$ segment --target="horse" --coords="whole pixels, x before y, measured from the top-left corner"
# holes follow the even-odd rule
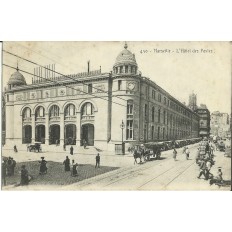
[[[142,157],[145,162],[146,160],[147,151],[146,151],[143,149],[134,149],[133,154],[134,160],[134,164],[137,163],[137,158],[141,159],[140,160],[139,164],[140,163],[141,165],[142,161]]]

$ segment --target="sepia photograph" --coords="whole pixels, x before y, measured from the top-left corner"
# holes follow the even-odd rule
[[[232,46],[230,42],[205,42],[101,41],[55,42],[3,41],[2,48],[2,166],[2,191],[54,190],[59,191],[103,190],[166,191],[174,190],[189,191],[231,191],[231,56]]]

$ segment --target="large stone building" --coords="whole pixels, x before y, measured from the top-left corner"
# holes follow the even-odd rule
[[[194,111],[199,115],[200,118],[199,123],[199,136],[202,137],[209,137],[210,133],[210,112],[205,104],[200,104],[200,107],[196,107],[198,108]]]
[[[230,128],[229,115],[226,113],[220,113],[219,111],[215,111],[211,113],[211,122],[210,120],[211,131],[210,131],[212,135],[217,136],[224,138],[228,137],[228,136],[230,133]]]
[[[47,149],[57,143],[61,145],[65,143],[81,146],[84,138],[89,145],[102,149],[114,150],[117,144],[121,144],[123,139],[127,146],[132,143],[154,141],[169,140],[198,137],[199,119],[198,115],[176,99],[155,83],[148,78],[144,77],[138,69],[138,65],[135,56],[127,48],[127,43],[124,48],[118,55],[110,73],[103,73],[101,69],[94,71],[90,71],[88,66],[88,72],[67,76],[54,74],[51,69],[43,68],[37,73],[33,79],[32,84],[27,84],[23,75],[18,70],[10,77],[5,95],[6,103],[6,145],[11,147],[15,144],[20,146],[37,141],[44,143]],[[48,75],[51,71],[54,75]]]

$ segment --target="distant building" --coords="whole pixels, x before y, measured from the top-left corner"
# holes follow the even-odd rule
[[[199,116],[200,117],[199,124],[199,136],[204,137],[208,137],[210,134],[210,111],[208,110],[206,105],[205,104],[201,104],[200,107],[199,107],[193,112],[196,112]]]
[[[211,131],[210,131],[212,135],[221,137],[225,138],[226,136],[227,138],[230,133],[230,127],[229,114],[225,113],[221,113],[218,111],[213,111],[211,115],[211,122],[210,120]]]
[[[189,96],[189,102],[188,107],[193,111],[195,111],[197,108],[197,95],[193,93]]]

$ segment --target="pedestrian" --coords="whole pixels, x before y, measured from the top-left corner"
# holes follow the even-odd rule
[[[6,178],[7,166],[7,162],[5,158],[2,162],[2,186],[5,186],[6,184]]]
[[[12,163],[11,170],[11,174],[14,175],[14,170],[16,166],[16,162],[12,157],[11,159]]]
[[[63,149],[65,152],[66,150],[66,144],[64,142]]]
[[[85,139],[83,139],[83,143],[84,149],[86,149],[87,143]]]
[[[67,155],[66,158],[63,163],[65,166],[65,172],[68,171],[70,171],[70,160]]]
[[[190,152],[187,146],[185,151],[186,157],[186,161],[187,159],[188,161]]]
[[[70,155],[74,155],[73,154],[74,149],[71,145],[70,150]]]
[[[41,159],[43,160],[39,161],[40,165],[40,170],[39,174],[41,175],[42,174],[47,174],[47,165],[46,167],[47,161],[43,158],[45,157],[41,157]]]
[[[216,178],[220,183],[223,183],[223,176],[222,178],[223,174],[221,170],[221,167],[218,167],[218,170]]]
[[[23,166],[22,164],[21,169],[21,180],[20,185],[28,185],[29,183],[29,177],[28,172],[24,164]]]
[[[13,169],[12,171],[13,164],[12,159],[10,156],[7,161],[7,176],[12,176],[12,173]]]
[[[14,145],[14,152],[18,153],[16,152],[18,152],[16,145]]]
[[[198,176],[198,178],[199,180],[202,175],[206,178],[204,179],[207,179],[206,172],[207,174],[206,167],[206,161],[204,159],[201,161],[200,168],[200,172]]]
[[[186,150],[186,146],[184,146],[183,149],[183,154],[184,154]]]
[[[173,154],[174,161],[176,161],[177,153],[176,149],[174,147]]]
[[[96,163],[95,168],[98,168],[96,167],[100,168],[100,154],[98,153],[96,157]]]
[[[74,163],[72,167],[72,176],[74,177],[78,175],[77,171],[78,167],[78,164],[76,163]]]

